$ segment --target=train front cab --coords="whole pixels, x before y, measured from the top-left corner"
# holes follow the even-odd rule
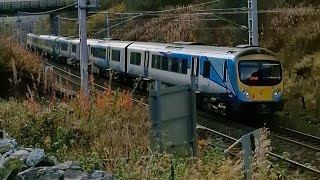
[[[263,113],[272,113],[283,110],[283,89],[282,64],[274,55],[266,53],[267,54],[260,53],[258,54],[252,54],[240,56],[236,62],[236,72],[237,76],[236,79],[238,86],[238,99],[239,101],[234,108],[239,112],[247,112],[254,113],[252,112]]]

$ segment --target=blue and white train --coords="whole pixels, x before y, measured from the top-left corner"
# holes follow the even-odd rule
[[[182,42],[172,43],[158,43],[146,42],[124,41],[113,39],[88,39],[89,60],[98,70],[103,71],[112,70],[118,79],[142,79],[143,83],[155,80],[159,80],[169,85],[183,85],[191,83],[190,77],[192,73],[196,76],[196,83],[199,97],[198,99],[201,104],[209,108],[219,109],[230,112],[248,110],[252,112],[262,111],[260,110],[281,111],[283,108],[283,88],[282,65],[273,52],[263,48],[250,46],[226,47],[219,47],[203,45],[198,43],[186,43]],[[79,63],[79,38],[44,35],[39,35],[30,33],[27,37],[28,48],[45,54],[45,55],[74,65]]]

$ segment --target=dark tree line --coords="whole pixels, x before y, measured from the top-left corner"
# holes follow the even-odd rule
[[[103,10],[113,5],[121,2],[125,4],[128,8],[128,10],[133,11],[159,10],[164,7],[169,6],[173,7],[177,6],[193,4],[207,2],[211,0],[100,0]],[[258,0],[259,9],[270,9],[279,7],[294,6],[302,5],[305,6],[309,6],[314,5],[312,6],[320,5],[319,0]],[[247,0],[220,0],[213,4],[209,7],[223,8],[247,7]]]

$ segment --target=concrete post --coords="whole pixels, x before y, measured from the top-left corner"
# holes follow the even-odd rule
[[[257,4],[257,0],[248,0],[248,18],[249,40],[249,44],[252,45],[259,45],[259,42],[258,37],[259,39],[258,30],[258,21]]]
[[[81,81],[81,85],[83,93],[86,98],[89,98],[88,79],[88,58],[89,60],[88,54],[87,35],[86,19],[86,15],[87,7],[86,0],[78,0],[79,27],[80,47],[80,61]]]

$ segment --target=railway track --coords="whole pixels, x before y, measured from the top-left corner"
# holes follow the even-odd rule
[[[320,152],[320,138],[315,136],[304,133],[298,131],[283,127],[279,126],[270,127],[274,133],[271,135],[274,137],[282,140],[285,141],[296,144],[302,147],[307,148],[316,152]]]
[[[197,123],[197,130],[204,130],[212,134],[216,137],[220,137],[224,143],[225,147],[229,147],[240,139],[242,135],[246,134],[255,130],[256,128],[243,125],[229,121],[229,122],[224,119],[218,116],[214,116],[208,113],[200,112],[198,115],[198,120],[203,124],[209,122],[215,122],[215,128],[201,125]],[[299,146],[314,152],[320,152],[320,138],[315,136],[310,135],[286,128],[277,126],[275,126],[270,128],[272,141],[283,141],[279,144],[286,142],[288,146],[289,145]],[[309,171],[316,174],[320,177],[320,167],[315,168],[315,167],[304,165],[307,163],[300,163],[296,160],[287,158],[279,153],[269,152],[270,156],[295,166]],[[44,62],[48,65],[53,66],[53,69],[60,72],[52,72],[58,76],[66,81],[68,81],[77,86],[80,86],[80,77],[64,69],[57,67],[49,62]],[[108,89],[103,85],[101,81],[106,81],[97,79],[94,83],[94,85],[100,92]],[[238,156],[241,149],[239,146],[234,146],[229,153],[233,155]],[[137,103],[141,103],[146,106],[148,106],[147,102],[141,102],[132,97],[131,101],[132,100]]]
[[[71,85],[72,91],[71,89],[71,94],[75,94],[80,90],[81,84],[81,80],[80,73],[70,69],[67,70],[57,66],[57,64],[53,64],[52,62],[44,61],[42,62],[48,66],[52,66],[53,71],[50,72],[60,81],[57,81],[63,85],[67,84],[68,85],[73,84]],[[97,93],[101,93],[107,90],[108,90],[107,84],[106,83],[106,79],[99,78],[95,78],[93,83],[92,84],[94,87]],[[133,90],[130,88],[125,87],[121,87],[115,83],[111,83],[111,88],[113,93],[116,93],[119,88],[123,90]],[[136,100],[138,99],[142,99],[142,97],[144,97],[139,94],[135,94],[135,98],[131,98],[132,101],[142,104],[146,105],[148,104],[144,101]]]
[[[309,164],[315,159],[315,154],[320,152],[318,148],[320,144],[319,137],[317,137],[310,135],[286,128],[282,127],[276,127],[281,130],[282,134],[275,130],[275,126],[270,131],[272,151],[268,153],[275,161],[275,159],[283,161],[289,164],[303,169],[311,172],[315,174],[320,177],[320,170],[319,161],[314,164]],[[255,130],[256,128],[245,126],[236,122],[235,123],[223,122],[224,119],[220,117],[216,117],[214,118],[206,113],[200,112],[198,118],[201,123],[208,122],[206,126],[198,125],[198,129],[207,131],[214,138],[221,137],[224,147],[221,147],[226,149],[232,145],[240,139],[242,135],[244,135]],[[230,150],[229,154],[234,156],[238,156],[241,150],[241,142],[240,142]],[[285,152],[310,154],[312,156],[303,156],[300,158],[294,156],[290,157],[284,156]],[[286,147],[279,150],[281,146]],[[210,127],[209,129],[208,124]]]

